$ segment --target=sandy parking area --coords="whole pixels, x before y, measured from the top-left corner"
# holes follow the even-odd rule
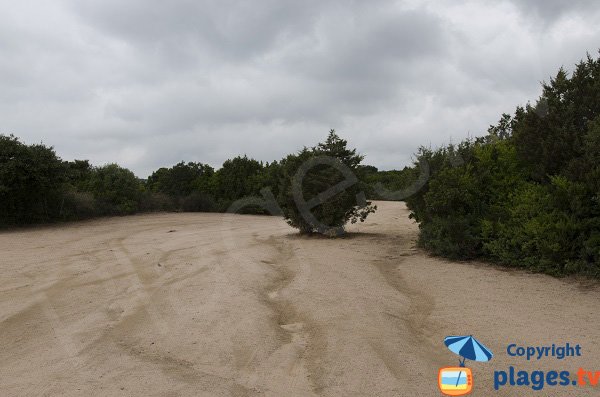
[[[402,203],[379,203],[379,211],[364,224],[350,228],[354,233],[340,239],[298,237],[280,218],[215,214],[157,214],[105,219],[58,226],[0,233],[0,396],[65,395],[216,396],[437,396],[437,368],[456,364],[458,359],[443,346],[444,335],[473,334],[497,354],[491,363],[473,363],[476,395],[597,395],[600,388],[534,391],[527,387],[492,390],[493,371],[513,365],[519,369],[600,370],[600,289],[593,285],[470,263],[454,263],[427,256],[414,247],[417,230]],[[549,358],[535,362],[506,355],[506,344],[536,345],[568,342],[582,344],[583,357],[560,360]]]

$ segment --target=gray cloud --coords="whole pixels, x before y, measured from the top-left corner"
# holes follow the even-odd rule
[[[558,0],[520,0],[513,3],[520,8],[529,17],[538,17],[546,23],[552,23],[561,18],[566,16],[570,16],[574,14],[589,12],[591,10],[597,11],[597,1],[593,0],[572,0],[568,1]]]
[[[115,1],[67,0],[49,3],[37,0],[5,4],[0,19],[0,131],[53,145],[65,159],[88,158],[98,164],[117,161],[143,177],[154,169],[183,160],[203,161],[218,167],[226,158],[245,153],[264,161],[278,159],[304,145],[314,145],[334,127],[366,156],[368,162],[382,168],[399,168],[407,164],[420,144],[433,145],[482,133],[503,113],[538,96],[540,81],[548,79],[562,65],[569,67],[588,52],[596,52],[600,30],[595,22],[600,14],[600,5],[590,1],[565,2],[386,1],[311,0],[303,2],[287,0],[239,1]]]

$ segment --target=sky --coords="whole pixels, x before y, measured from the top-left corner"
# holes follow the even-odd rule
[[[158,168],[184,161],[198,161],[218,168],[226,159],[245,154],[262,161],[272,161],[323,140],[332,127],[365,157],[365,162],[381,169],[399,169],[411,163],[418,146],[435,146],[485,134],[488,127],[517,106],[536,101],[541,92],[541,82],[549,80],[563,65],[568,72],[589,52],[596,57],[600,44],[600,3],[596,0],[365,1],[317,0],[53,0],[0,0],[0,134],[14,134],[27,143],[50,144],[64,160],[89,159],[95,166],[115,162],[145,177]]]

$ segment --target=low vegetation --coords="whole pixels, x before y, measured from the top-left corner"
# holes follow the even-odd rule
[[[297,154],[289,155],[280,162],[264,163],[242,156],[227,160],[218,171],[208,165],[196,162],[181,162],[169,168],[160,168],[144,180],[138,178],[130,171],[113,163],[95,168],[87,160],[62,161],[52,148],[41,144],[26,145],[13,136],[0,135],[0,225],[5,227],[109,215],[126,215],[138,212],[160,211],[225,212],[238,200],[250,197],[260,197],[263,189],[268,188],[272,197],[283,211],[289,223],[304,233],[340,233],[347,222],[363,221],[374,209],[358,194],[365,189],[363,182],[354,176],[362,171],[358,168],[363,157],[346,148],[347,143],[331,131],[327,141],[313,148],[305,148]],[[302,182],[302,199],[307,201],[348,178],[339,170],[346,170],[353,179],[341,192],[311,208],[313,219],[309,221],[302,217],[292,194],[291,187],[298,165],[320,156],[329,156],[335,163],[311,166]],[[244,205],[238,212],[260,214],[269,214],[268,209],[258,205]]]

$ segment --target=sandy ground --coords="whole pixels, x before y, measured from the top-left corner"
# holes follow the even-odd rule
[[[457,357],[446,349],[442,339],[447,335],[473,334],[494,351],[495,357],[490,363],[472,363],[476,396],[545,395],[596,395],[600,388],[547,388],[536,393],[527,387],[506,387],[495,393],[492,387],[493,370],[505,370],[512,364],[519,370],[600,370],[600,289],[594,285],[470,263],[454,263],[430,257],[415,248],[416,229],[402,203],[379,203],[379,211],[364,224],[350,228],[353,233],[342,239],[300,237],[279,218],[214,214],[159,214],[107,219],[0,234],[0,396],[92,395],[179,396],[437,396],[437,368],[457,364]],[[583,357],[531,361],[506,355],[507,344],[538,345],[569,342],[582,345]]]

